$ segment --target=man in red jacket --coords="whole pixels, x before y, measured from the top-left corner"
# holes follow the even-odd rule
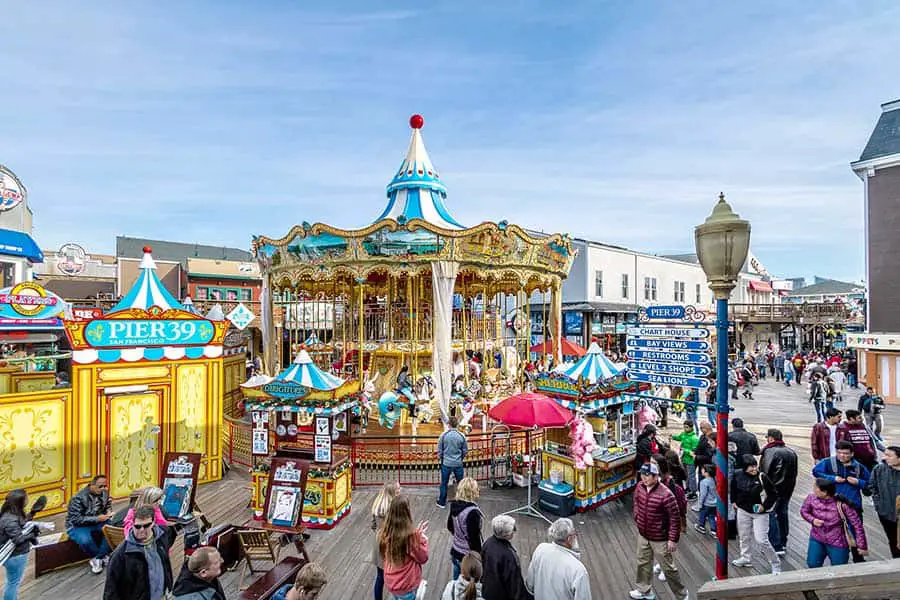
[[[658,466],[649,462],[640,467],[640,482],[635,489],[633,501],[633,516],[639,532],[638,540],[636,589],[630,592],[630,598],[637,600],[651,600],[656,597],[652,590],[652,567],[655,554],[658,558],[667,582],[676,599],[685,600],[689,599],[689,593],[681,581],[679,573],[674,563],[673,555],[681,532],[681,518],[676,498],[668,488],[660,483]]]
[[[837,431],[842,415],[841,411],[833,407],[826,410],[825,415],[825,421],[816,423],[813,427],[811,433],[811,450],[814,464],[823,459],[831,456],[835,454],[835,446],[837,439]]]
[[[871,472],[877,462],[877,450],[870,431],[863,422],[863,417],[859,411],[851,409],[845,412],[845,421],[837,427],[837,439],[850,441],[854,447],[854,458]]]

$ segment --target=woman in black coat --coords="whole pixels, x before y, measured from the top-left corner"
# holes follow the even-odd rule
[[[0,549],[7,544],[12,544],[11,554],[4,564],[6,575],[6,585],[4,591],[3,598],[16,598],[18,594],[18,588],[24,574],[28,553],[32,545],[36,543],[39,529],[30,523],[26,525],[32,515],[26,516],[25,507],[27,503],[27,493],[21,489],[15,489],[9,493],[0,509]]]

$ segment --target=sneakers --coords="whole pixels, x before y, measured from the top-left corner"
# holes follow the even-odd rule
[[[101,558],[90,558],[89,563],[90,567],[93,574],[98,574],[102,572],[103,568],[103,564]]]
[[[104,556],[101,560],[101,565],[104,569],[108,566],[110,559],[110,555],[106,555],[108,556]]]
[[[442,508],[446,508],[446,504],[441,504],[440,502],[436,501],[435,503],[437,507]]]
[[[784,557],[786,554],[786,550],[776,550],[776,555],[780,557]]]
[[[656,600],[655,594],[651,591],[646,594],[636,589],[629,592],[629,597],[635,600]]]
[[[773,575],[777,575],[782,573],[782,568],[780,564],[773,564],[772,567],[771,574]]]
[[[699,505],[700,504],[695,504],[691,506],[691,510],[695,512],[699,512],[701,508]]]
[[[732,565],[739,567],[748,567],[752,565],[752,560],[742,557],[740,557],[732,561]]]
[[[653,569],[653,573],[658,575],[659,582],[660,581],[665,582],[666,578],[665,574],[662,570],[661,565],[657,563],[657,564],[654,565]]]
[[[696,532],[706,535],[708,532],[707,528],[702,526],[698,524],[694,524],[694,528]]]

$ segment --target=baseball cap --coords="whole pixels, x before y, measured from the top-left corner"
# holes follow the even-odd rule
[[[640,469],[640,474],[645,475],[659,475],[659,470],[658,465],[651,463],[647,463],[642,465]]]

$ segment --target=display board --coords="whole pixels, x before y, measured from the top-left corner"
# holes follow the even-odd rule
[[[160,477],[160,486],[163,491],[162,510],[171,520],[180,519],[191,513],[195,497],[202,454],[196,453],[169,452],[164,455],[163,466]]]
[[[309,472],[309,460],[292,457],[273,457],[271,461],[264,513],[264,519],[267,524],[274,527],[289,529],[294,529],[298,528],[303,510],[306,485]]]

